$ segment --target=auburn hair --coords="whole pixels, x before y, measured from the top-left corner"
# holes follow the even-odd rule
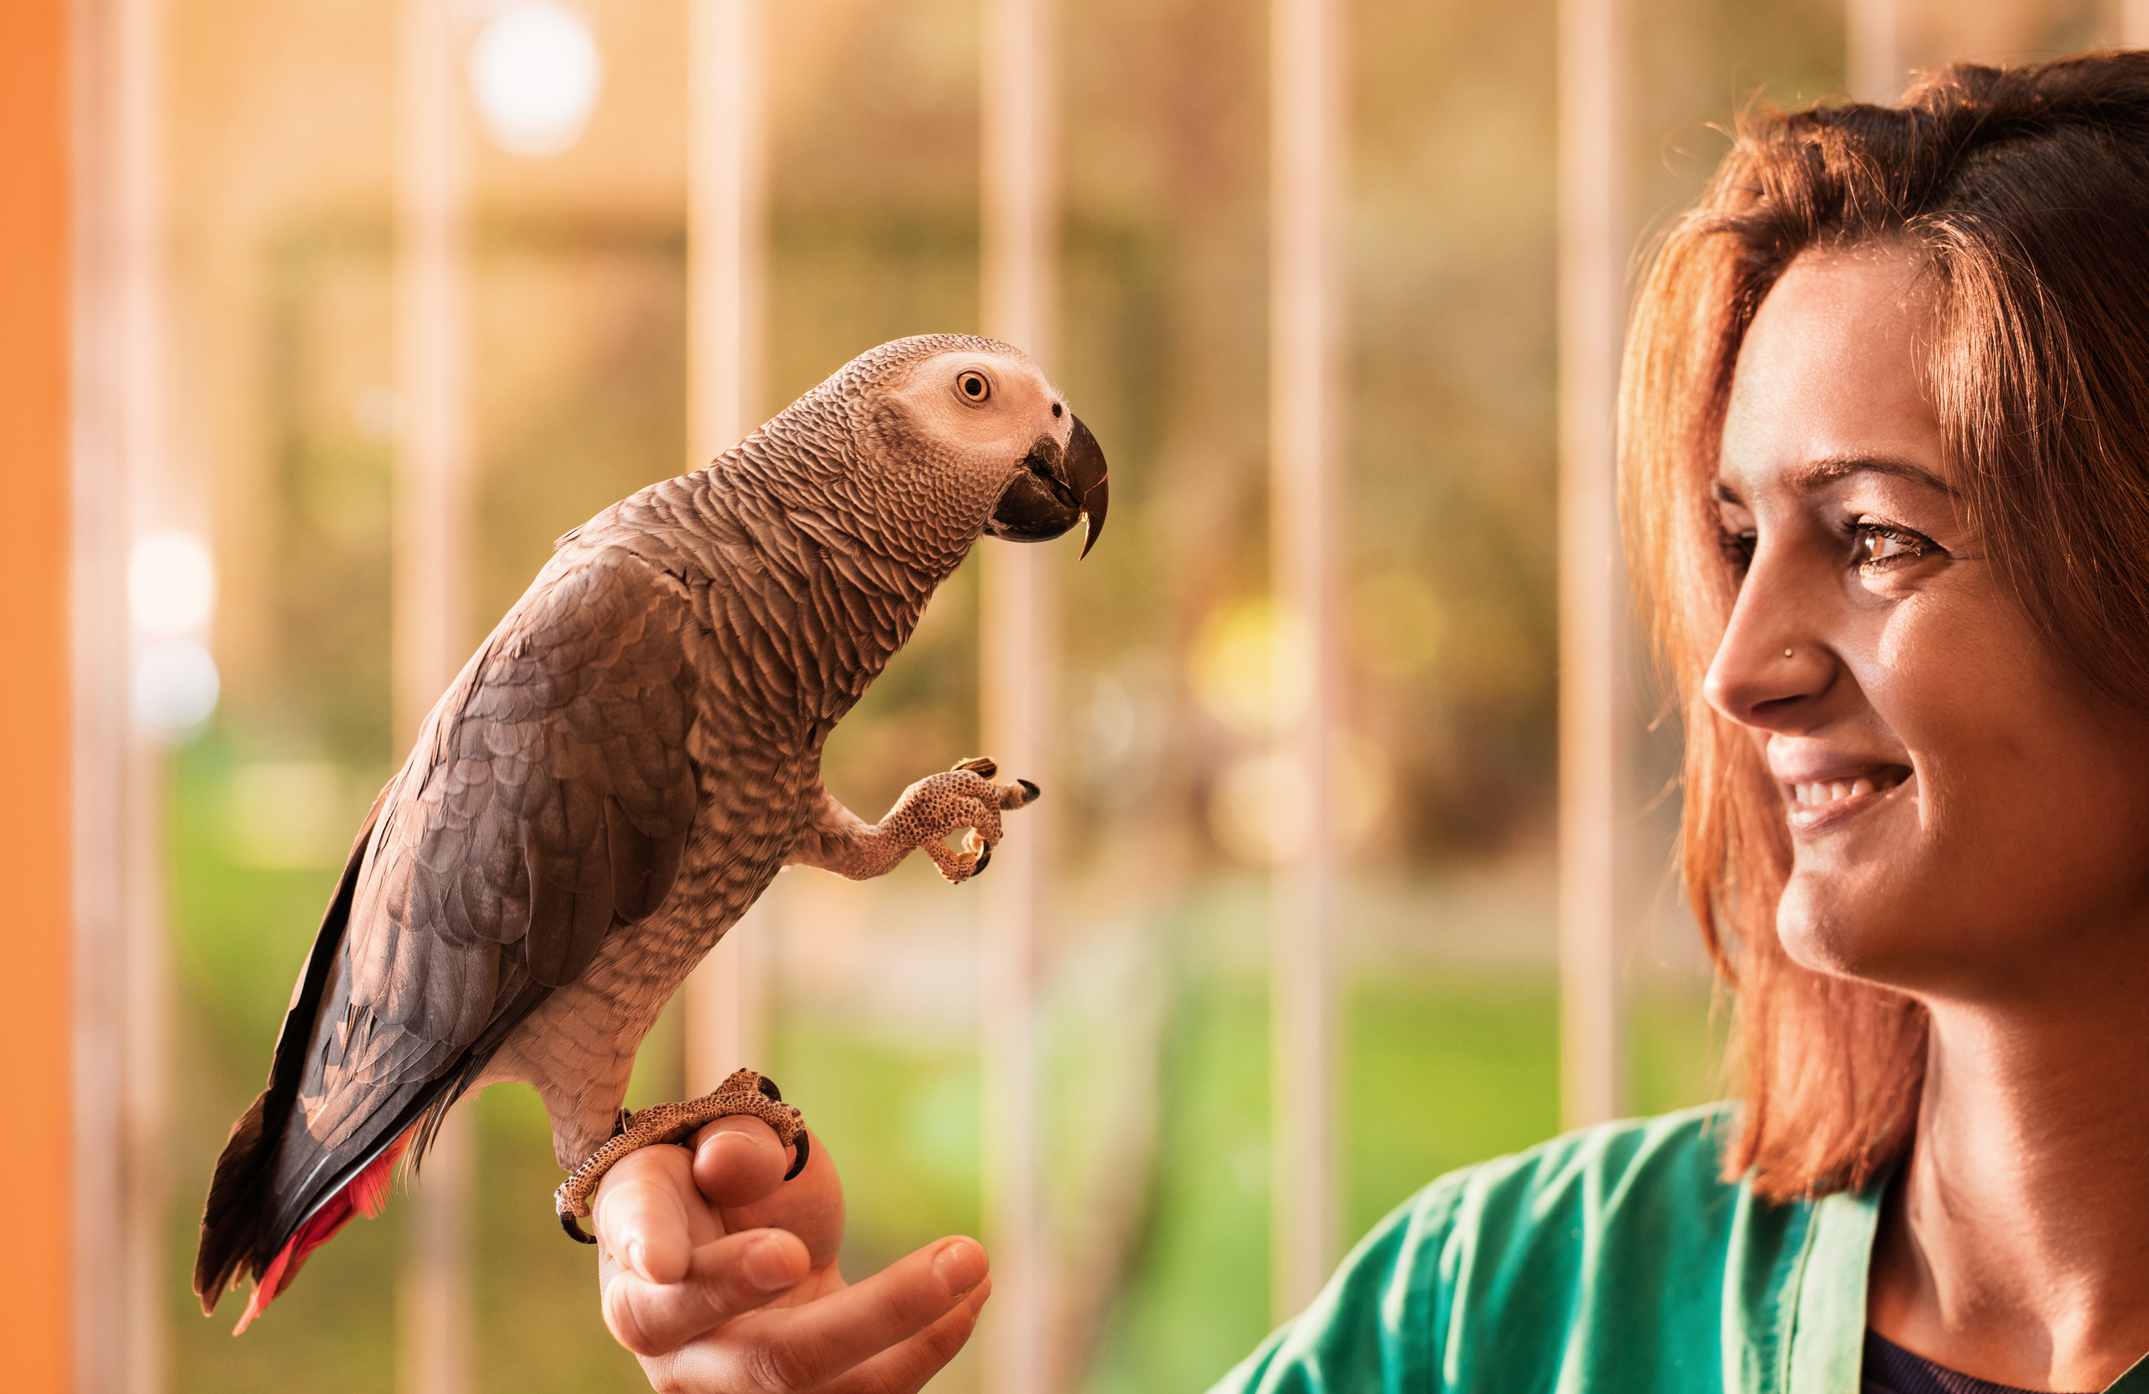
[[[1775,1200],[1864,1186],[1908,1148],[1923,1078],[1928,1021],[1921,1005],[1877,985],[1808,970],[1785,955],[1773,926],[1791,855],[1780,800],[1751,737],[1703,701],[1701,685],[1739,585],[1720,548],[1712,488],[1733,364],[1759,303],[1788,265],[1804,251],[1885,243],[1919,259],[1933,287],[1934,323],[1917,365],[1941,426],[1949,466],[1999,583],[2046,637],[2057,657],[2107,694],[2149,712],[2149,52],[2108,52],[2007,69],[1959,64],[1923,78],[1894,106],[1843,104],[1790,112],[1750,109],[1699,202],[1670,226],[1648,256],[1627,338],[1619,407],[1621,502],[1631,568],[1686,730],[1680,863],[1686,893],[1732,1003],[1732,1075],[1742,1105],[1723,1167]]]

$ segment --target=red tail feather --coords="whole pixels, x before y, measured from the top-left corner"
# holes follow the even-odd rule
[[[295,1276],[309,1254],[336,1234],[357,1213],[376,1219],[386,1207],[394,1166],[415,1133],[415,1127],[399,1137],[315,1213],[293,1235],[259,1276],[246,1308],[232,1334],[241,1335]]]

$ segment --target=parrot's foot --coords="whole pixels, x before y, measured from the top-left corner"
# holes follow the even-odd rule
[[[996,784],[997,762],[985,757],[975,757],[959,762],[951,771],[921,780],[909,787],[881,826],[883,833],[923,849],[949,883],[957,885],[985,871],[1002,831],[1000,812],[1022,808],[1040,797],[1040,787],[1025,778],[1008,785]],[[967,829],[960,851],[949,848],[942,840],[957,829]]]
[[[615,1135],[577,1165],[555,1192],[556,1213],[566,1234],[582,1243],[597,1242],[576,1223],[591,1214],[591,1204],[603,1176],[627,1154],[651,1145],[685,1142],[699,1127],[726,1116],[743,1115],[755,1117],[775,1131],[781,1144],[795,1148],[795,1160],[783,1179],[789,1180],[803,1170],[809,1158],[809,1143],[801,1111],[784,1103],[775,1082],[749,1069],[739,1069],[726,1078],[716,1091],[692,1101],[656,1105],[636,1112],[620,1111]]]

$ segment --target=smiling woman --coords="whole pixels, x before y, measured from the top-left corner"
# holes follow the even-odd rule
[[[1703,201],[1664,240],[1637,305],[1622,406],[1629,540],[1659,644],[1686,706],[1684,873],[1692,905],[1734,993],[1743,1095],[1723,1173],[1779,1203],[1884,1190],[1864,1307],[1877,1334],[1987,1376],[2051,1389],[2103,1384],[2149,1347],[2149,1290],[2135,1276],[2149,1223],[2136,1184],[2149,1126],[2138,1107],[2149,851],[2149,480],[2149,270],[2139,252],[2149,209],[2149,56],[2133,52],[2008,71],[1962,67],[1932,77],[1895,109],[1848,107],[1749,120]],[[2127,1157],[2125,1193],[2085,1162]]]

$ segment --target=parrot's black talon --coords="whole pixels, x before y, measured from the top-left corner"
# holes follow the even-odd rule
[[[1018,778],[1016,782],[1021,787],[1025,794],[1027,802],[1033,802],[1041,797],[1041,788],[1035,783],[1027,779]]]
[[[978,855],[970,874],[973,879],[982,873],[990,863],[993,848],[987,845]]]
[[[614,1137],[624,1135],[631,1123],[632,1114],[630,1110],[623,1108],[616,1111],[613,1132]]]
[[[594,1245],[598,1242],[596,1238],[588,1234],[581,1229],[576,1216],[570,1213],[562,1212],[559,1216],[563,1230],[571,1239],[586,1245]]]
[[[793,1163],[782,1179],[788,1181],[798,1176],[806,1167],[810,1152],[808,1134],[801,1128],[795,1140],[796,1157]]]
[[[765,1076],[758,1076],[757,1088],[763,1096],[774,1102],[782,1102],[782,1095],[775,1081]]]

